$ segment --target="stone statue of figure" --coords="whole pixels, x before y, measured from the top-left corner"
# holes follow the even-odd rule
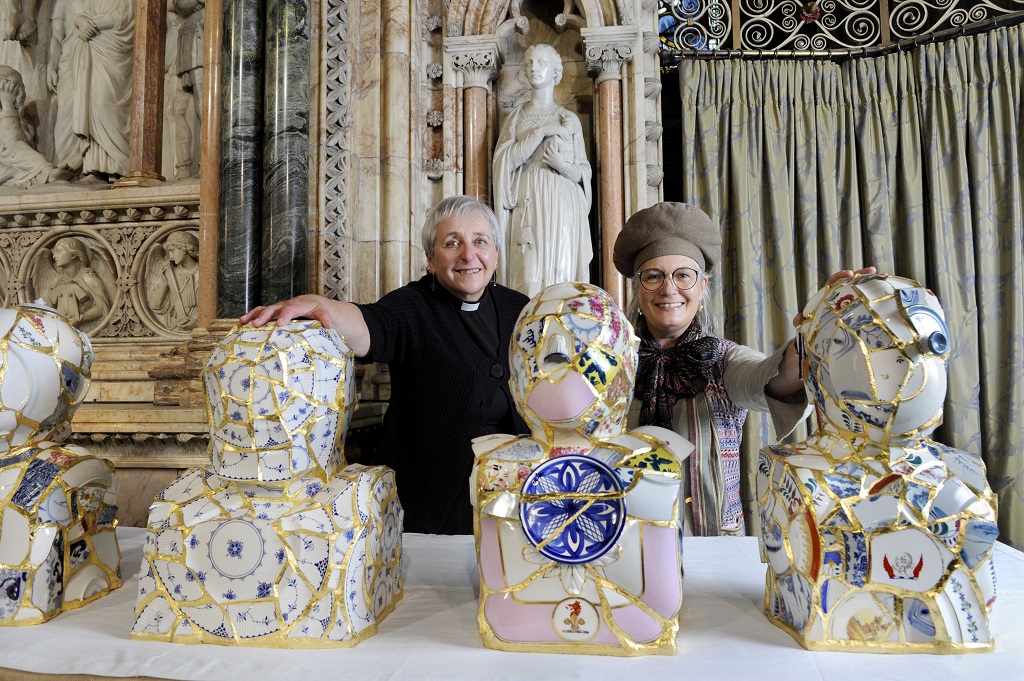
[[[107,254],[100,249],[92,249],[82,238],[72,236],[58,239],[51,252],[44,248],[36,260],[31,277],[37,295],[83,332],[95,328],[111,309],[113,297],[114,267]]]
[[[184,179],[190,176],[193,160],[194,119],[201,119],[201,103],[203,91],[204,16],[206,4],[201,0],[170,0],[169,10],[181,18],[178,30],[173,70],[179,81],[180,88],[171,95],[171,116],[175,124],[175,179]],[[194,107],[195,117],[188,117],[188,106],[190,99]]]
[[[37,33],[36,16],[37,4],[36,0],[0,0],[0,40],[18,41],[25,46],[34,45]]]
[[[34,147],[35,129],[26,113],[26,91],[21,74],[10,66],[0,65],[0,185],[23,189],[36,185],[70,179],[71,175],[69,171],[57,168]]]
[[[591,167],[586,157],[581,124],[576,114],[556,104],[553,96],[554,88],[562,77],[562,59],[551,45],[541,44],[529,47],[525,54],[525,69],[532,91],[530,100],[512,109],[503,123],[493,161],[495,211],[505,231],[507,247],[503,271],[507,285],[532,297],[547,285],[570,281],[589,282],[589,262],[593,254],[588,217],[591,205]]]
[[[57,108],[54,136],[55,153],[57,164],[91,180],[105,182],[111,177],[122,176],[129,171],[129,132],[134,35],[134,2],[130,0],[56,0],[52,17],[52,35],[49,46],[47,85],[56,95]]]
[[[937,443],[929,435],[941,423],[951,345],[948,328],[936,295],[913,281],[895,276],[869,275],[842,280],[819,291],[804,309],[800,328],[806,388],[816,407],[818,429],[804,441],[764,448],[759,455],[756,491],[761,520],[761,554],[767,563],[765,611],[771,621],[808,649],[851,652],[950,653],[992,649],[991,609],[997,594],[992,554],[998,533],[995,496],[987,480],[985,466],[979,455]]]
[[[150,273],[147,288],[148,300],[154,312],[162,317],[168,328],[185,331],[196,327],[198,316],[198,257],[199,241],[194,234],[184,231],[175,231],[168,236],[162,246],[158,245],[150,252]]]

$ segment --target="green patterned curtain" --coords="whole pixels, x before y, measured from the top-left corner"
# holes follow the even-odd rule
[[[953,340],[945,421],[935,439],[983,455],[991,484],[998,496],[1001,540],[1024,550],[1024,186],[1024,137],[1017,134],[1024,115],[1024,28],[1012,27],[875,58],[852,59],[842,63],[804,60],[728,61],[685,60],[680,66],[683,200],[698,204],[722,225],[724,255],[714,290],[725,337],[768,352],[793,335],[792,318],[832,271],[871,264],[881,271],[917,279],[936,292],[944,307]],[[745,461],[756,462],[756,450],[773,437],[766,420],[752,413],[745,440]],[[750,489],[754,465],[749,465],[745,501],[750,531],[756,521]]]

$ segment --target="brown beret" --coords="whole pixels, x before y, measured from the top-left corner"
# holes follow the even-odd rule
[[[616,239],[613,252],[613,261],[617,270],[626,277],[632,277],[643,263],[652,258],[667,255],[685,255],[695,260],[705,272],[711,271],[720,259],[721,245],[721,232],[709,216],[696,206],[674,202],[661,202],[632,214]]]

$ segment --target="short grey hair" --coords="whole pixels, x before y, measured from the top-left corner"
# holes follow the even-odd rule
[[[715,315],[712,314],[710,302],[713,298],[713,278],[706,273],[700,273],[708,282],[708,288],[705,292],[701,305],[694,319],[700,324],[704,335],[716,335]],[[627,319],[636,327],[641,317],[641,309],[639,301],[640,292],[639,273],[631,278],[632,286],[632,294],[626,306]]]
[[[438,202],[429,212],[425,220],[421,233],[422,246],[427,255],[433,257],[437,230],[440,224],[451,217],[460,217],[470,214],[475,214],[485,218],[491,229],[496,247],[500,252],[502,244],[502,230],[497,218],[492,209],[484,203],[473,197],[458,195],[445,198]]]

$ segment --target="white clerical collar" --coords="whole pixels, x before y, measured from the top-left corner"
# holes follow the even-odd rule
[[[477,311],[479,309],[481,302],[467,302],[463,301],[461,304],[461,310],[469,312]]]

